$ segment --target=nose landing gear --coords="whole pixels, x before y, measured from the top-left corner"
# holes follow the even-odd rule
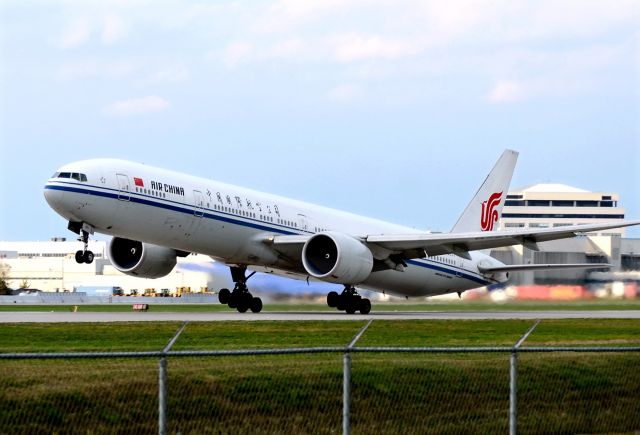
[[[348,314],[354,314],[357,310],[362,314],[368,314],[371,310],[371,303],[369,299],[363,298],[357,294],[355,287],[346,284],[344,291],[340,294],[334,291],[330,292],[327,296],[327,303],[329,307],[336,308],[340,311],[344,311]]]
[[[69,229],[73,230],[81,235],[77,240],[83,242],[84,245],[83,250],[78,250],[75,254],[75,259],[77,263],[82,263],[91,264],[94,260],[94,253],[88,249],[89,234],[93,234],[93,227],[87,224],[83,223],[82,226],[75,231],[70,222]]]
[[[246,266],[239,266],[237,267],[230,267],[232,278],[235,284],[233,291],[229,291],[229,289],[223,288],[218,293],[219,302],[224,305],[227,305],[231,308],[235,308],[239,312],[243,313],[250,310],[255,313],[259,313],[262,309],[263,305],[261,299],[252,295],[249,291],[245,282],[257,272],[253,271],[249,276],[246,276]]]

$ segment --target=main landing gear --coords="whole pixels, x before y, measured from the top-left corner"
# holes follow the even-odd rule
[[[235,284],[233,292],[226,288],[221,289],[218,293],[219,302],[224,305],[227,305],[231,308],[236,308],[238,312],[243,313],[250,309],[253,313],[259,313],[262,309],[263,305],[261,299],[257,297],[253,297],[246,285],[247,280],[257,272],[253,271],[249,276],[246,276],[246,266],[240,266],[236,267],[230,267],[232,278]]]
[[[75,259],[77,263],[82,263],[91,264],[94,259],[94,254],[92,251],[88,250],[89,232],[83,228],[80,231],[80,236],[78,240],[83,242],[84,246],[83,250],[78,250],[75,254]]]
[[[361,297],[353,286],[345,285],[344,291],[340,294],[334,291],[330,292],[327,296],[327,303],[329,307],[335,307],[340,311],[344,311],[349,314],[354,314],[357,310],[362,314],[368,314],[371,310],[371,303],[369,299]]]

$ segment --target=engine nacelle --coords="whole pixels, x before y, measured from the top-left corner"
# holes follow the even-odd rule
[[[121,272],[133,276],[153,279],[163,277],[167,275],[172,271],[176,264],[177,252],[173,249],[123,238],[113,237],[109,245],[109,258],[114,267]]]
[[[323,232],[313,236],[305,243],[302,253],[302,261],[305,269],[309,275],[324,281],[353,285],[364,281],[370,274],[373,268],[373,256],[368,247],[358,240],[346,234],[335,232]]]

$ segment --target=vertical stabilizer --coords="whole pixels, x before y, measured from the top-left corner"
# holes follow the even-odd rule
[[[451,231],[452,233],[469,232],[490,231],[494,230],[501,215],[503,206],[505,201],[509,186],[518,156],[518,152],[506,149],[503,153],[454,226]]]

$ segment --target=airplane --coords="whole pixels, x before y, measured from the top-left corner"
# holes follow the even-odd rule
[[[517,151],[505,150],[449,233],[435,233],[411,228],[233,185],[123,160],[111,159],[84,160],[61,166],[45,184],[44,195],[50,207],[68,221],[68,229],[79,235],[85,247],[74,255],[78,263],[91,263],[95,255],[87,249],[89,236],[97,232],[112,236],[108,249],[110,261],[119,272],[138,277],[157,278],[170,274],[178,259],[193,253],[204,254],[229,267],[235,287],[231,290],[224,288],[218,291],[219,302],[242,312],[260,312],[263,307],[261,299],[251,294],[246,283],[258,270],[304,280],[312,279],[344,285],[342,293],[332,291],[327,294],[327,305],[350,314],[371,312],[371,301],[358,295],[357,288],[406,297],[430,296],[464,291],[479,287],[506,282],[513,271],[565,268],[602,268],[607,264],[553,264],[507,265],[489,256],[487,251],[492,248],[519,245],[538,251],[540,242],[572,237],[589,232],[640,224],[640,221],[622,221],[548,228],[496,230],[518,155]]]

